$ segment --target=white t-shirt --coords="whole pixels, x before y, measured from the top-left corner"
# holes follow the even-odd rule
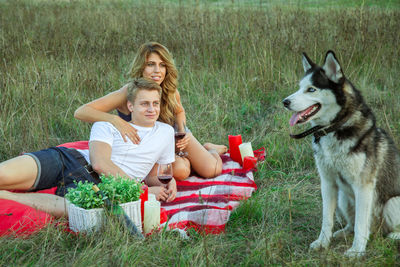
[[[138,130],[138,134],[141,140],[139,144],[133,144],[129,139],[125,143],[120,133],[111,123],[105,122],[97,122],[93,124],[89,142],[94,141],[99,141],[104,142],[110,145],[112,149],[111,157],[111,161],[119,167],[132,178],[144,179],[152,169],[155,163],[164,164],[173,162],[175,159],[175,151],[174,130],[170,125],[156,121],[154,127],[142,127],[129,123]],[[89,154],[89,150],[77,150],[84,156],[88,163],[90,163]]]

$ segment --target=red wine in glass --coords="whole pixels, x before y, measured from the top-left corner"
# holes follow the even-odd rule
[[[185,132],[176,132],[175,135],[175,141],[176,141],[180,140],[184,138],[186,134]]]
[[[168,184],[172,179],[173,177],[170,175],[160,175],[162,176],[158,176],[159,181],[164,184]]]
[[[157,172],[157,177],[160,182],[165,185],[166,185],[172,180],[173,176],[172,164],[170,163],[166,164],[159,164]]]
[[[175,143],[176,143],[184,138],[186,134],[186,127],[184,123],[183,124],[183,128],[179,130],[178,127],[179,126],[175,124]],[[179,149],[177,155],[181,157],[187,156],[187,152],[184,152]]]

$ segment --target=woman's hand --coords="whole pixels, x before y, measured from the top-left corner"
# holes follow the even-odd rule
[[[116,116],[112,123],[114,126],[120,133],[125,143],[126,141],[127,143],[128,138],[135,144],[139,144],[140,142],[140,138],[137,133],[137,130],[129,123],[124,120],[118,116]]]
[[[176,198],[177,188],[176,182],[174,178],[168,183],[167,188],[167,192],[169,196],[168,197],[166,201],[166,202],[170,202],[174,200]]]
[[[176,143],[176,147],[181,151],[182,151],[186,148],[190,141],[191,137],[192,134],[189,132],[187,132],[184,138],[183,138]]]
[[[157,200],[160,201],[165,201],[167,200],[169,196],[167,192],[167,189],[163,186],[151,186],[150,188],[149,186],[148,192],[153,194],[155,195]],[[176,188],[176,185],[175,186]]]

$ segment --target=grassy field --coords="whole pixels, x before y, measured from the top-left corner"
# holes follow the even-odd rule
[[[54,227],[50,227],[27,239],[0,238],[0,266],[7,266],[146,266],[260,266],[264,265],[315,266],[392,266],[400,264],[400,243],[383,238],[380,233],[372,234],[365,257],[354,261],[343,257],[344,251],[351,246],[352,238],[333,240],[330,251],[308,252],[308,246],[318,236],[321,220],[319,180],[313,161],[309,138],[298,142],[289,138],[290,131],[288,122],[291,115],[282,108],[281,100],[295,90],[302,75],[301,52],[305,51],[316,62],[321,63],[327,50],[335,50],[347,76],[362,92],[378,118],[378,124],[392,134],[396,143],[400,144],[400,85],[397,80],[400,69],[400,1],[345,1],[333,6],[332,1],[148,1],[8,1],[0,0],[0,161],[16,156],[22,151],[32,151],[66,142],[88,139],[90,125],[73,119],[73,112],[80,105],[114,90],[126,83],[128,67],[139,45],[147,41],[157,41],[167,46],[173,54],[179,71],[179,88],[187,114],[189,127],[200,141],[228,144],[228,134],[242,134],[244,140],[252,142],[253,148],[266,147],[267,158],[254,176],[259,190],[232,214],[225,235],[205,236],[193,232],[190,240],[182,240],[173,233],[158,234],[141,244],[118,229],[108,229],[101,234],[74,236]]]

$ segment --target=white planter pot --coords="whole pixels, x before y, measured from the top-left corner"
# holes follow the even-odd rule
[[[76,206],[68,201],[67,202],[69,225],[70,229],[76,232],[86,232],[97,231],[102,226],[105,221],[105,214],[103,208],[99,208],[87,210]],[[139,231],[142,231],[141,216],[141,200],[120,204],[121,207],[137,227]]]

